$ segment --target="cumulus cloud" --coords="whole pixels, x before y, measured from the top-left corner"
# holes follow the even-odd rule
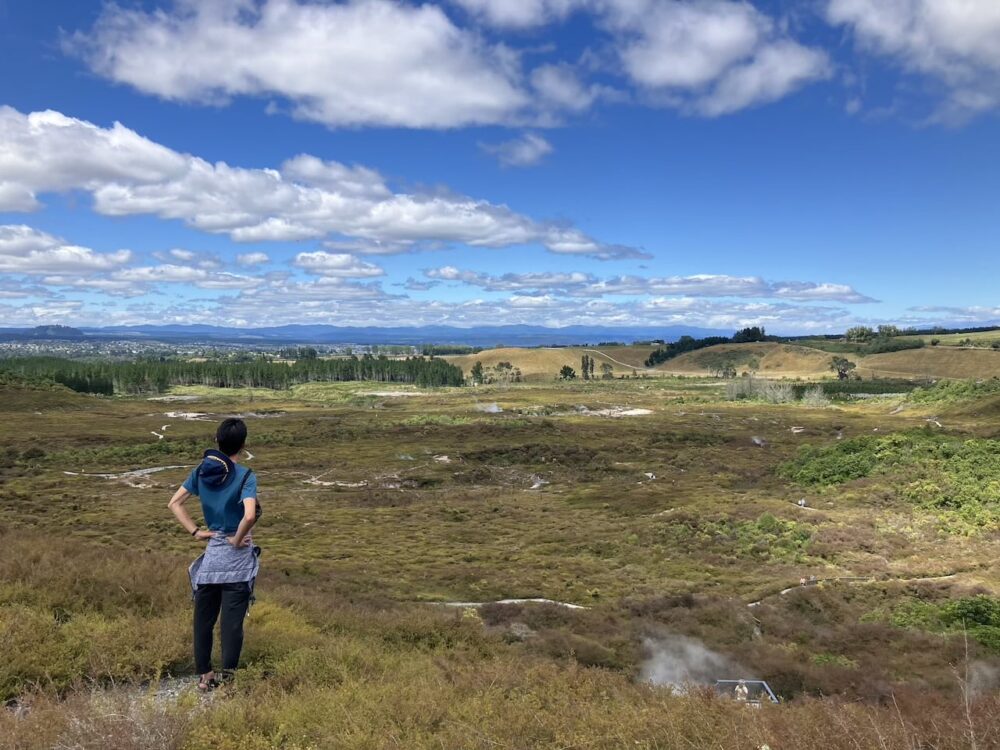
[[[452,0],[453,4],[460,6],[476,18],[493,26],[517,29],[524,29],[539,26],[566,17],[573,9],[589,5],[588,0]]]
[[[171,264],[137,267],[117,271],[110,275],[110,281],[133,282],[145,285],[168,283],[181,283],[190,284],[205,289],[244,289],[257,287],[262,282],[258,278],[224,272],[218,272],[199,267]]]
[[[556,111],[562,110],[574,112],[587,110],[598,98],[611,96],[612,92],[606,87],[594,84],[585,84],[572,66],[566,63],[541,65],[533,70],[530,77],[532,87],[540,100],[540,106],[550,108]]]
[[[379,126],[422,128],[447,128],[486,125],[520,126],[557,123],[559,114],[585,111],[610,88],[582,81],[568,60],[549,60],[533,69],[523,69],[528,55],[507,42],[490,41],[474,27],[479,24],[507,33],[565,20],[574,11],[586,12],[599,30],[608,36],[618,62],[610,74],[624,77],[650,95],[650,99],[711,117],[776,100],[830,73],[826,54],[790,39],[779,22],[742,0],[456,0],[440,4],[379,0],[315,3],[304,0],[176,0],[167,8],[149,11],[109,3],[92,28],[65,37],[64,46],[102,77],[169,100],[221,105],[237,95],[269,99],[268,111],[290,110],[293,116],[336,127]],[[24,200],[24,196],[9,196],[6,201]]]
[[[374,170],[299,155],[276,169],[247,169],[171,151],[117,124],[107,129],[50,111],[25,115],[9,107],[0,107],[0,172],[11,195],[21,196],[17,202],[0,206],[0,210],[18,210],[23,205],[37,205],[38,193],[79,189],[92,193],[96,211],[109,216],[148,215],[177,220],[208,233],[226,234],[240,242],[290,241],[326,238],[356,242],[391,251],[417,249],[423,243],[455,243],[494,248],[537,243],[556,253],[586,255],[601,259],[647,256],[634,248],[599,242],[573,227],[537,221],[501,205],[460,195],[392,192]]]
[[[106,129],[51,111],[37,112],[26,116],[9,107],[0,106],[0,211],[24,211],[39,208],[36,193],[65,191],[73,189],[94,190],[104,185],[116,183],[143,184],[181,178],[188,169],[188,158],[143,137],[117,123]]]
[[[833,301],[843,303],[869,303],[877,301],[858,292],[848,285],[797,281],[770,282],[755,276],[746,277],[706,274],[666,277],[617,276],[601,280],[591,274],[577,272],[559,273],[510,273],[497,276],[448,266],[424,271],[425,277],[442,281],[455,281],[493,291],[557,291],[563,295],[579,297],[674,295],[689,297],[732,297],[785,299],[799,301]]]
[[[249,268],[256,267],[269,262],[270,260],[269,256],[265,253],[261,252],[251,252],[253,253],[239,254],[236,257],[236,262],[241,266]]]
[[[25,225],[0,225],[0,272],[14,274],[44,274],[104,271],[122,266],[131,259],[131,251],[121,250],[109,253],[100,253],[88,248],[70,244],[59,238]]]
[[[96,73],[147,93],[173,100],[215,103],[231,96],[283,97],[290,102],[294,116],[334,126],[368,125],[442,128],[507,122],[518,117],[530,101],[520,85],[517,61],[505,46],[485,43],[479,36],[456,26],[439,6],[428,4],[413,5],[385,0],[354,0],[343,3],[310,3],[297,0],[264,0],[261,4],[244,0],[177,0],[171,9],[147,12],[109,4],[91,30],[68,37],[66,47],[83,58]]]
[[[497,157],[500,163],[505,166],[522,167],[538,164],[544,157],[553,151],[551,144],[543,137],[534,133],[526,133],[519,138],[497,144],[482,144],[483,150]]]
[[[168,251],[169,256],[177,260],[184,262],[192,262],[198,257],[196,252],[183,249],[175,248]]]
[[[353,255],[344,253],[330,253],[323,251],[299,253],[296,257],[294,262],[296,266],[314,274],[330,277],[349,278],[368,278],[384,275],[384,270],[377,265],[363,261]]]
[[[804,46],[786,36],[775,21],[748,3],[729,0],[665,0],[608,0],[606,22],[618,36],[620,57],[625,70],[634,82],[666,103],[708,116],[717,116],[779,99],[813,81],[829,77],[830,65],[826,52]]]
[[[1000,3],[992,0],[895,0],[828,0],[825,13],[830,23],[848,28],[863,49],[892,58],[906,71],[928,76],[943,86],[946,92],[944,103],[936,117],[943,120],[960,121],[981,112],[1000,107]]]

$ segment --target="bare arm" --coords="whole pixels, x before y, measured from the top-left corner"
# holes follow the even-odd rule
[[[235,534],[227,540],[235,547],[239,547],[244,546],[249,543],[248,534],[256,522],[256,498],[245,498],[243,501],[244,511],[244,515]]]
[[[188,533],[193,535],[196,539],[208,539],[212,537],[212,533],[206,530],[200,530],[195,533],[198,526],[191,517],[184,505],[187,500],[191,497],[191,493],[183,487],[180,487],[174,494],[168,504],[168,506],[178,521]]]

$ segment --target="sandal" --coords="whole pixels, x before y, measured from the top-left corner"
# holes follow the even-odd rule
[[[214,677],[208,680],[204,679],[204,676],[201,676],[197,684],[197,688],[200,692],[205,693],[209,692],[219,687],[219,682]]]

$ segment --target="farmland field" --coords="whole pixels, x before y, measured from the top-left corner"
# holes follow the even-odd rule
[[[101,736],[117,747],[446,747],[852,748],[899,747],[1000,747],[996,680],[1000,670],[1000,572],[995,551],[1000,532],[1000,429],[972,407],[996,395],[954,389],[822,406],[725,401],[720,380],[663,376],[645,379],[435,389],[364,383],[309,384],[282,391],[185,387],[158,399],[89,397],[54,388],[7,386],[0,397],[0,626],[6,653],[0,664],[0,690],[10,709],[0,715],[0,747],[96,746]],[[264,513],[254,538],[265,550],[258,599],[248,622],[244,664],[236,685],[205,703],[192,693],[186,565],[199,551],[168,513],[165,502],[210,441],[217,420],[236,413],[246,418]],[[678,686],[745,677],[765,679],[786,702],[750,715],[732,702]],[[549,604],[491,604],[511,597],[547,599]]]

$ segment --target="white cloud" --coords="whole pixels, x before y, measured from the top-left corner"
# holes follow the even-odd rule
[[[709,116],[715,116],[779,99],[811,81],[827,77],[831,71],[827,55],[820,50],[805,47],[784,35],[775,21],[748,3],[729,0],[663,0],[607,0],[605,23],[617,34],[621,60],[625,70],[632,80],[665,103]]]
[[[21,279],[0,277],[0,299],[17,299],[50,297],[52,294],[51,290],[34,282]]]
[[[420,281],[411,277],[409,277],[401,286],[407,290],[412,291],[428,291],[440,285],[441,281]]]
[[[0,225],[0,272],[15,274],[42,274],[104,271],[122,266],[130,260],[132,254],[127,249],[109,253],[99,253],[89,248],[68,244],[63,240],[25,225]]]
[[[946,100],[938,115],[938,119],[961,120],[983,111],[1000,107],[1000,3],[994,0],[828,0],[827,17],[831,24],[849,27],[861,46],[875,53],[892,57],[907,71],[928,76],[941,83],[947,91]]]
[[[943,322],[969,324],[994,324],[1000,321],[1000,306],[957,306],[927,305],[908,308],[911,312],[928,313],[939,317],[929,319],[925,316],[921,316],[913,321],[907,321],[911,324],[931,326]]]
[[[443,281],[455,281],[479,287],[491,291],[508,291],[557,289],[565,291],[574,288],[596,281],[592,275],[578,272],[561,273],[557,272],[513,273],[496,276],[468,270],[461,270],[451,265],[427,270],[423,274],[428,278]]]
[[[533,296],[527,295],[513,295],[507,300],[507,304],[512,308],[533,309],[554,308],[559,306],[559,300],[550,295]]]
[[[525,133],[519,138],[497,144],[483,144],[482,148],[488,153],[495,155],[502,165],[518,167],[531,166],[537,164],[547,155],[553,151],[551,144],[543,137],[534,133]]]
[[[270,260],[269,256],[265,253],[261,252],[252,252],[254,253],[238,254],[236,260],[239,265],[249,268],[255,267],[269,262]]]
[[[878,301],[858,292],[848,285],[829,283],[797,282],[773,282],[771,286],[773,297],[804,301],[835,301],[849,303],[870,303]]]
[[[374,239],[353,239],[345,240],[327,241],[323,242],[324,247],[339,252],[345,252],[369,255],[391,255],[410,252],[414,249],[413,243],[405,241],[390,241]]]
[[[602,95],[609,95],[609,89],[596,85],[585,85],[580,79],[573,67],[565,63],[541,65],[533,70],[530,77],[532,87],[540,98],[540,105],[546,105],[556,110],[563,110],[578,112],[586,110]]]
[[[330,253],[323,251],[298,253],[293,264],[311,273],[328,277],[351,278],[369,278],[384,275],[384,270],[377,265],[363,261],[353,255],[344,253]]]
[[[198,256],[195,252],[183,249],[176,248],[170,250],[169,255],[173,258],[185,262],[190,262],[195,260]]]
[[[149,214],[168,219],[176,219],[208,233],[226,234],[238,242],[289,241],[327,238],[365,243],[379,251],[413,250],[426,243],[455,243],[498,248],[520,244],[541,244],[552,252],[587,255],[602,259],[646,256],[633,248],[597,242],[576,228],[535,221],[504,206],[460,195],[392,193],[375,171],[298,155],[278,169],[246,169],[171,151],[117,124],[108,129],[51,112],[24,115],[9,107],[0,107],[0,170],[12,195],[19,195],[35,206],[37,193],[78,189],[91,192],[97,212],[111,216]],[[18,205],[7,205],[0,210],[15,210]]]
[[[188,170],[188,158],[140,136],[116,122],[111,128],[104,128],[51,111],[36,112],[25,116],[8,106],[0,106],[0,211],[16,211],[33,210],[39,206],[35,195],[40,192],[59,192],[74,189],[92,190],[104,185],[119,182],[134,184],[161,182],[182,177]]]
[[[555,294],[532,295],[518,294],[496,301],[478,299],[456,302],[411,299],[405,296],[388,294],[376,283],[361,283],[339,278],[323,277],[307,282],[271,278],[255,288],[210,300],[185,300],[176,303],[171,296],[165,296],[166,306],[145,301],[112,307],[76,301],[31,303],[18,306],[0,304],[0,317],[11,325],[31,325],[41,321],[77,324],[195,323],[210,319],[220,325],[249,326],[320,323],[346,326],[449,325],[462,327],[503,324],[522,324],[555,326],[582,325],[706,326],[732,330],[749,325],[762,324],[775,331],[836,331],[861,321],[838,308],[822,306],[799,306],[786,303],[748,302],[663,297],[637,302],[617,302],[559,297]]]
[[[110,275],[110,281],[131,282],[149,286],[164,283],[178,283],[191,284],[203,289],[244,289],[258,287],[262,281],[258,278],[224,272],[219,272],[195,267],[172,264],[138,267],[121,270]]]
[[[733,67],[720,77],[711,91],[697,100],[695,106],[700,113],[712,117],[731,113],[749,107],[775,101],[800,88],[811,81],[827,77],[830,69],[826,53],[808,48],[789,40],[781,40],[762,47],[749,62]]]
[[[350,167],[335,161],[324,161],[308,154],[301,154],[283,163],[281,170],[283,175],[288,179],[304,185],[319,188],[354,198],[373,199],[387,199],[392,195],[383,178],[377,171],[361,166]]]
[[[214,103],[229,96],[281,96],[291,102],[294,116],[334,126],[370,125],[443,128],[508,122],[518,117],[531,100],[520,87],[517,61],[505,46],[485,43],[478,35],[455,26],[442,9],[430,4],[412,5],[384,0],[353,0],[342,3],[312,3],[295,0],[265,0],[260,4],[243,0],[178,0],[171,9],[148,12],[109,4],[91,30],[68,37],[67,48],[83,57],[97,74],[165,99]]]
[[[662,277],[619,276],[601,280],[590,274],[575,272],[508,273],[496,276],[449,266],[424,271],[427,278],[443,281],[455,281],[493,291],[556,291],[561,294],[576,297],[681,295],[685,298],[702,297],[728,297],[784,299],[799,301],[832,301],[844,303],[870,303],[874,300],[843,284],[791,281],[769,282],[757,276],[746,277],[706,274],[686,276]]]
[[[471,14],[493,26],[520,29],[535,27],[566,17],[574,8],[589,5],[588,0],[451,0],[455,4],[462,7]]]
[[[164,99],[219,105],[238,95],[269,99],[268,112],[290,109],[293,116],[336,127],[379,126],[422,128],[447,128],[487,125],[532,126],[556,124],[560,112],[582,112],[613,89],[582,80],[568,60],[551,60],[525,71],[521,63],[533,50],[519,51],[456,22],[471,20],[504,32],[534,28],[565,19],[574,11],[586,11],[599,31],[609,34],[619,62],[611,74],[625,76],[656,102],[711,116],[773,101],[830,74],[826,53],[797,44],[782,29],[782,24],[743,0],[451,0],[452,19],[439,4],[383,0],[349,0],[325,3],[289,0],[174,0],[172,6],[150,12],[109,3],[92,28],[66,37],[64,46],[102,76]],[[8,195],[0,184],[0,199],[12,205],[26,197]],[[603,41],[585,51],[584,58],[599,54]]]

